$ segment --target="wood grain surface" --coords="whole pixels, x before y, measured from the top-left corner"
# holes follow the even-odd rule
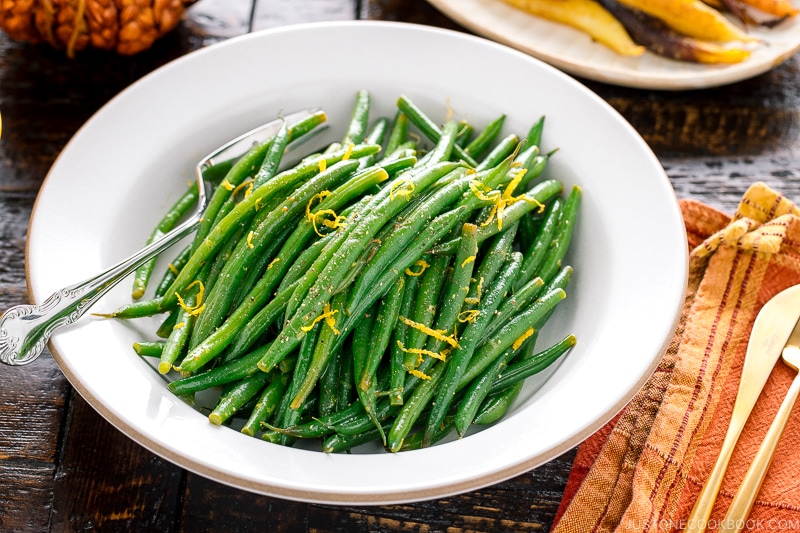
[[[84,531],[367,532],[503,532],[548,531],[559,504],[575,452],[571,451],[541,467],[494,486],[458,496],[405,505],[354,507],[299,503],[243,492],[186,472],[144,450],[105,421],[75,393],[49,354],[23,368],[0,367],[0,532]],[[0,34],[0,110],[4,123],[0,145],[0,310],[27,300],[24,260],[26,231],[38,190],[55,158],[82,124],[109,99],[150,71],[186,53],[234,36],[261,29],[321,20],[379,19],[428,24],[464,31],[424,1],[405,0],[201,0],[190,8],[180,25],[145,52],[129,58],[88,50],[71,59],[46,45],[19,44]],[[679,198],[695,198],[730,213],[747,186],[761,180],[792,198],[800,199],[800,59],[796,56],[768,73],[727,87],[683,92],[661,92],[630,89],[581,80],[610,104],[639,131],[663,164]]]

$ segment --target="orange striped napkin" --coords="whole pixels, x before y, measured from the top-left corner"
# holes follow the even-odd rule
[[[800,209],[792,202],[760,182],[749,188],[732,218],[700,202],[680,201],[690,246],[689,285],[679,328],[655,373],[621,413],[579,447],[552,533],[581,533],[613,531],[674,532],[683,530],[695,501],[718,456],[732,412],[749,335],[757,313],[767,300],[782,290],[800,282]],[[788,424],[744,531],[800,531],[800,404]],[[717,529],[796,372],[778,361],[742,433],[734,451],[710,520],[709,532]]]

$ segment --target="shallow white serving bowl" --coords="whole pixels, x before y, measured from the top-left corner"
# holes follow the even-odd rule
[[[41,190],[30,226],[27,259],[31,298],[38,303],[55,290],[98,272],[141,246],[156,221],[184,189],[197,160],[227,140],[284,112],[319,105],[330,115],[329,138],[339,138],[348,122],[357,89],[368,89],[373,96],[374,116],[393,116],[397,96],[405,93],[440,122],[449,110],[479,126],[506,112],[506,131],[525,133],[534,121],[545,114],[544,149],[560,148],[546,171],[548,176],[583,187],[584,201],[569,260],[576,270],[565,301],[542,333],[541,345],[572,332],[579,342],[565,360],[529,383],[507,419],[478,433],[418,451],[393,454],[383,452],[328,455],[316,451],[276,446],[212,424],[201,414],[168,392],[165,381],[130,349],[133,342],[152,337],[156,321],[147,319],[125,322],[89,317],[55,335],[49,347],[74,388],[118,429],[153,452],[193,472],[242,489],[289,499],[334,503],[381,503],[406,502],[445,496],[500,482],[552,459],[581,442],[622,408],[651,373],[673,332],[683,299],[688,265],[685,234],[673,190],[659,162],[631,126],[598,97],[559,71],[508,47],[461,33],[398,23],[356,22],[301,25],[247,35],[195,52],[152,73],[122,92],[86,123],[58,157]],[[130,283],[122,283],[98,304],[96,311],[109,311],[129,301]]]

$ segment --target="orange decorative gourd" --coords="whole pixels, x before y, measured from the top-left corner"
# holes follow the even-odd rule
[[[88,47],[114,51],[123,55],[132,55],[150,47],[155,40],[176,26],[183,14],[186,7],[196,0],[0,0],[0,28],[13,39],[35,43],[47,42],[57,48],[66,50],[67,55],[71,57],[78,51]]]

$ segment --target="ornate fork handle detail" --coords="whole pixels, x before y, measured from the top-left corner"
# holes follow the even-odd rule
[[[298,121],[314,114],[315,110],[303,109],[262,125],[228,142],[200,161],[195,168],[199,194],[197,208],[189,218],[162,237],[133,255],[92,278],[60,290],[49,297],[40,305],[21,305],[10,308],[0,318],[0,362],[10,365],[24,365],[30,363],[40,355],[53,332],[60,327],[74,323],[98,300],[113,287],[142,264],[163,251],[196,229],[201,219],[208,200],[207,184],[204,180],[204,172],[211,166],[234,161],[246,153],[252,146],[265,142],[271,136],[276,134],[285,121]]]
[[[75,322],[106,293],[118,283],[141,265],[192,232],[200,222],[206,199],[204,188],[201,181],[200,194],[198,207],[192,216],[161,238],[105,271],[87,280],[62,289],[49,296],[44,302],[38,305],[20,305],[9,308],[0,319],[0,362],[13,366],[29,364],[40,355],[53,332],[57,329]]]

